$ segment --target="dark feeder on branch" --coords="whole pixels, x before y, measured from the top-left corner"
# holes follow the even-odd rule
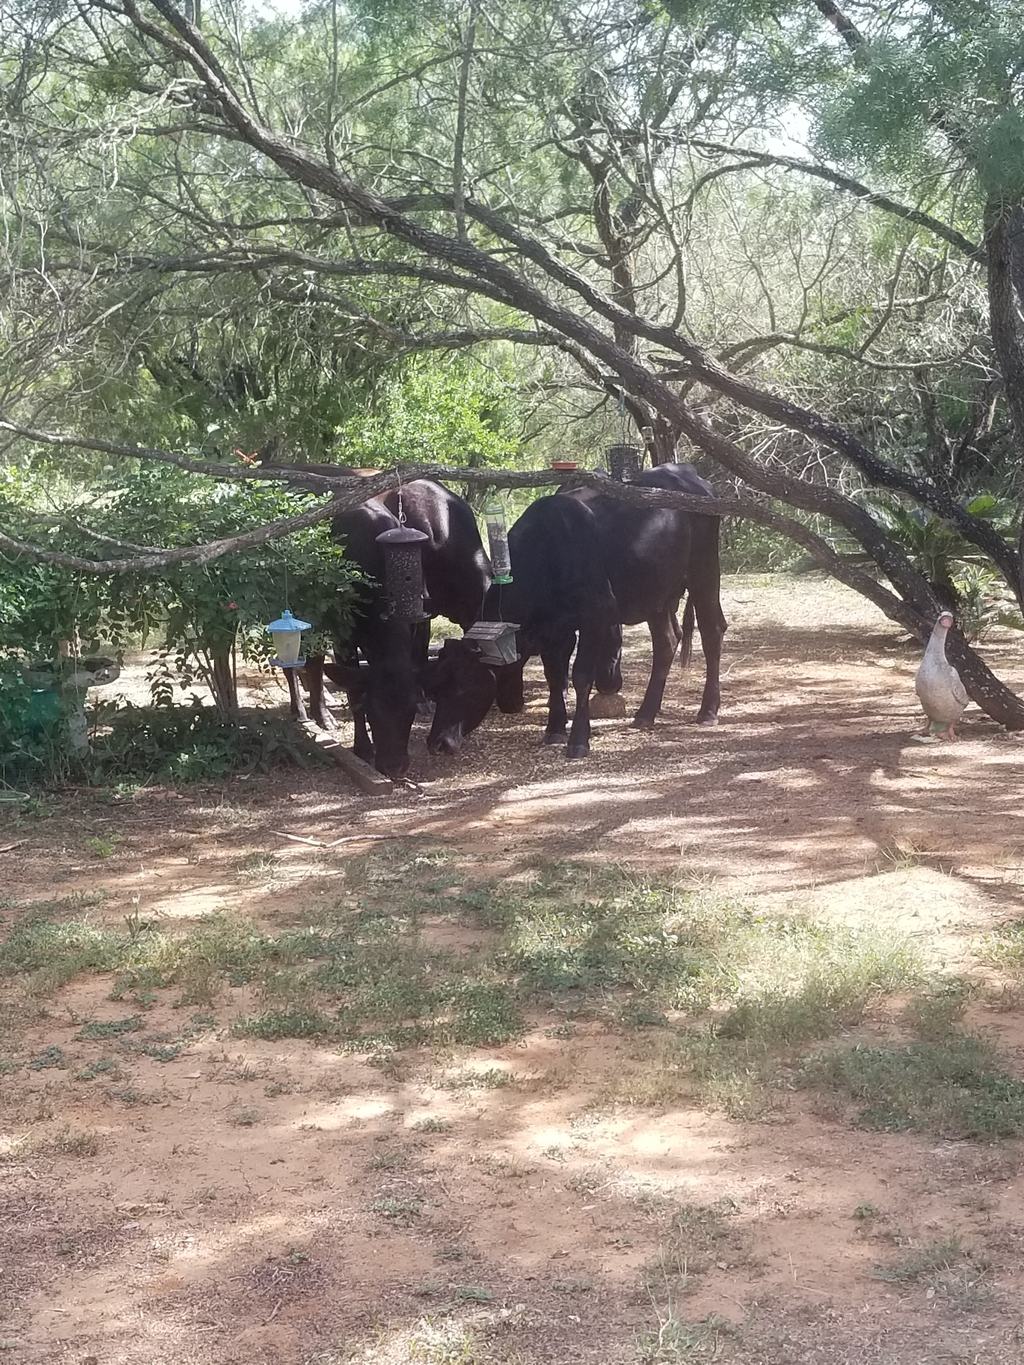
[[[640,474],[641,466],[641,452],[637,446],[624,444],[609,446],[607,452],[610,476],[617,481],[625,483],[633,481]]]
[[[387,601],[386,618],[393,621],[413,624],[429,618],[423,608],[424,584],[422,561],[422,545],[429,538],[425,533],[403,525],[382,533],[375,538],[383,550],[385,561],[385,586]]]

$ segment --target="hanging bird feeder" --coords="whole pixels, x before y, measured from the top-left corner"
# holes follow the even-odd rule
[[[505,513],[502,504],[494,499],[485,506],[484,515],[489,543],[489,551],[492,568],[493,582],[500,584],[507,584],[512,582],[511,564],[508,543]]]
[[[289,609],[285,609],[281,617],[268,625],[267,629],[272,636],[276,655],[270,661],[272,666],[284,668],[302,668],[306,661],[304,657],[300,657],[300,643],[302,631],[310,629],[311,623],[299,620],[293,616]]]
[[[423,610],[424,587],[422,560],[422,547],[428,536],[420,531],[403,525],[382,533],[375,538],[382,547],[385,559],[385,580],[388,619],[399,622],[414,623],[427,619],[427,613]]]
[[[477,647],[482,661],[487,664],[500,665],[515,663],[518,657],[516,634],[519,627],[518,623],[498,621],[478,621],[465,632],[463,638]]]
[[[639,448],[633,445],[623,444],[608,447],[607,452],[611,477],[617,481],[625,483],[630,482],[640,474],[641,460]]]

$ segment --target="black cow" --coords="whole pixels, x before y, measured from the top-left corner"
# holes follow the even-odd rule
[[[583,757],[589,752],[591,691],[596,681],[600,691],[614,691],[620,684],[621,625],[647,621],[652,636],[653,654],[651,677],[633,725],[649,729],[659,712],[670,667],[682,634],[684,658],[688,656],[695,614],[706,658],[706,679],[697,721],[703,725],[717,722],[721,647],[726,625],[720,603],[719,522],[717,516],[635,506],[591,489],[546,497],[532,503],[508,533],[514,582],[490,588],[483,618],[520,623],[518,663],[497,668],[485,666],[473,642],[447,641],[437,661],[428,668],[424,686],[437,705],[427,747],[433,752],[457,753],[465,735],[481,723],[494,700],[504,712],[522,709],[522,667],[529,655],[540,654],[550,693],[545,743],[562,742],[567,730],[566,694],[571,654],[577,648],[571,676],[577,704],[567,745],[568,757]],[[636,483],[701,496],[714,496],[711,486],[689,464],[665,464],[644,472]],[[689,593],[682,631],[675,620],[678,602]]]
[[[323,697],[323,674],[346,689],[355,722],[355,753],[393,779],[407,773],[409,739],[421,691],[420,676],[428,658],[429,621],[411,624],[387,618],[384,553],[376,537],[399,526],[398,490],[393,489],[333,519],[332,536],[344,543],[347,556],[370,580],[356,608],[351,635],[336,646],[334,663],[326,663],[321,655],[307,658],[306,671],[311,713],[324,728],[332,724]],[[406,525],[427,534],[422,553],[427,613],[445,615],[465,630],[479,616],[492,575],[472,510],[466,502],[439,483],[419,479],[403,486],[401,496]],[[296,679],[287,671],[293,712],[301,717],[304,713]]]

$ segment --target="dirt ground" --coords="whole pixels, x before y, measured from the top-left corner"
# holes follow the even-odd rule
[[[62,1048],[69,1066],[0,1070],[0,1361],[150,1365],[405,1365],[571,1365],[730,1359],[754,1365],[1019,1361],[1024,1353],[1024,1146],[1015,1138],[987,1144],[857,1130],[818,1112],[799,1094],[770,1122],[737,1122],[692,1105],[667,1112],[601,1101],[631,1042],[595,1023],[564,1037],[541,1016],[517,1043],[437,1057],[412,1053],[390,1072],[359,1056],[289,1039],[267,1042],[232,1037],[229,1024],[249,1006],[244,986],[231,991],[173,1060],[133,1053],[130,1103],[74,1078],[103,1048],[81,1035],[82,1020],[116,1021],[131,1011],[109,998],[110,978],[85,974],[42,1003],[5,988],[22,1058]],[[117,806],[84,791],[59,795],[50,819],[0,825],[0,933],[42,901],[108,894],[89,915],[120,924],[133,915],[171,925],[226,910],[279,929],[335,888],[349,860],[388,840],[419,840],[496,877],[531,855],[650,868],[743,897],[762,910],[895,928],[918,940],[937,971],[971,971],[977,936],[1024,917],[1024,737],[1006,734],[970,707],[959,744],[917,744],[916,651],[866,602],[829,581],[746,577],[727,581],[722,724],[695,728],[701,668],[672,672],[664,714],[651,735],[618,720],[597,722],[591,759],[573,763],[539,744],[543,685],[535,673],[524,716],[492,719],[457,760],[430,758],[416,733],[411,786],[377,798],[357,793],[340,771],[282,772],[177,792],[149,786]],[[669,1302],[641,1287],[638,1271],[662,1248],[675,1209],[714,1205],[722,1227]],[[954,1296],[876,1275],[894,1251],[949,1237],[967,1247],[985,1291]],[[969,1023],[997,1040],[1024,1074],[1024,1012],[975,1008]],[[1005,631],[984,646],[1003,678],[1024,687],[1021,637]],[[647,645],[642,629],[631,634],[626,695],[634,708],[642,692]],[[436,917],[435,937],[457,949],[473,934],[457,915]],[[147,1029],[182,1029],[170,998],[149,1010]],[[278,684],[253,682],[267,704],[284,704]],[[482,1083],[496,1068],[512,1075],[507,1086]],[[266,878],[251,873],[270,853]]]

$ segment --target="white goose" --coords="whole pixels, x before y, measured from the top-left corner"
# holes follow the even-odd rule
[[[948,612],[943,612],[936,621],[921,664],[915,677],[915,688],[928,720],[922,735],[928,736],[935,727],[940,738],[956,739],[954,727],[968,704],[969,698],[957,671],[946,659],[946,636],[953,623],[953,616]]]

